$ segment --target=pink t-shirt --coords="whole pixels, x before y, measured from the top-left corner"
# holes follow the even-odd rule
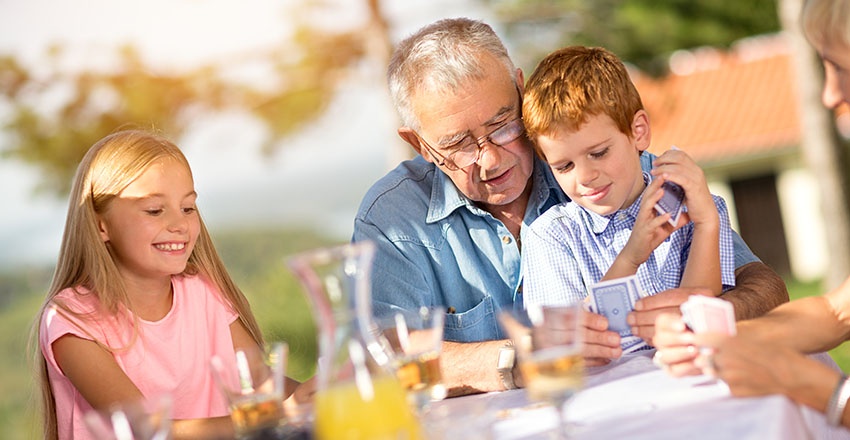
[[[229,310],[217,288],[198,276],[173,276],[172,283],[174,292],[172,308],[166,316],[157,322],[139,320],[140,334],[135,343],[125,350],[131,333],[128,328],[117,329],[113,320],[72,320],[80,325],[73,324],[67,314],[57,312],[56,307],[46,310],[41,320],[40,348],[47,361],[49,378],[55,400],[60,440],[93,438],[86,428],[84,417],[91,407],[56,364],[51,344],[63,335],[70,334],[86,339],[98,341],[117,349],[113,354],[119,366],[147,399],[155,399],[167,393],[172,399],[172,418],[181,419],[223,416],[228,414],[226,402],[211,373],[210,360],[214,354],[227,361],[235,358],[230,326],[238,316]],[[65,289],[56,296],[74,311],[90,311],[95,309],[97,299],[91,295],[79,295],[71,289]]]

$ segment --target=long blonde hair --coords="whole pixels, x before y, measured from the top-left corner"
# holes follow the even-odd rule
[[[120,273],[110,253],[98,232],[97,215],[105,210],[111,201],[143,173],[153,163],[164,158],[174,159],[191,173],[190,165],[178,147],[159,135],[141,130],[125,130],[108,135],[91,147],[78,166],[69,198],[69,206],[57,264],[48,293],[34,324],[31,341],[37,381],[41,390],[41,406],[45,439],[56,439],[58,435],[55,403],[48,376],[47,363],[39,347],[40,321],[47,310],[54,307],[78,319],[125,319],[132,327],[134,336],[138,334],[137,321],[132,315],[130,302]],[[227,272],[214,246],[208,231],[199,213],[200,234],[184,271],[185,275],[199,275],[205,277],[219,289],[223,297],[258,344],[263,344],[262,335],[246,298]],[[70,287],[77,295],[94,295],[101,306],[95,315],[84,316],[63,306],[55,297],[60,292]],[[119,348],[103,346],[112,351]]]

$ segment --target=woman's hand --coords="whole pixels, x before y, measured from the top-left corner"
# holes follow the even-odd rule
[[[686,326],[680,315],[669,313],[659,315],[656,319],[653,343],[657,350],[654,358],[654,362],[673,376],[697,375],[702,373],[702,369],[695,364],[699,353],[694,340],[695,335]]]

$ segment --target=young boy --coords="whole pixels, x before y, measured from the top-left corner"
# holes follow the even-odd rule
[[[710,194],[702,171],[685,152],[673,149],[657,157],[650,175],[641,171],[640,156],[650,145],[649,117],[623,63],[613,54],[603,48],[567,47],[554,52],[543,59],[529,79],[524,96],[523,115],[529,138],[534,141],[536,152],[550,167],[559,185],[573,201],[554,206],[532,224],[523,244],[522,264],[525,302],[540,304],[571,303],[585,298],[591,285],[600,281],[637,274],[643,293],[649,295],[677,287],[706,287],[716,296],[735,282],[731,231],[725,201]],[[654,206],[665,192],[660,185],[666,180],[684,188],[686,208],[675,227],[668,222],[671,214],[655,215]],[[644,342],[625,339],[620,342],[625,353],[645,348]]]

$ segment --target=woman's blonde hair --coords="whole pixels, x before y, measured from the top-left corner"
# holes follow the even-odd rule
[[[838,43],[845,46],[850,46],[850,0],[807,0],[803,6],[801,15],[802,27],[805,35],[811,44],[817,48],[821,48],[827,43]]]
[[[138,334],[137,321],[131,313],[131,305],[120,272],[99,233],[97,215],[103,212],[114,198],[156,162],[165,158],[174,160],[191,172],[189,163],[178,147],[162,136],[143,130],[124,130],[106,136],[91,147],[78,166],[70,195],[66,222],[56,267],[47,296],[35,321],[32,341],[37,378],[41,391],[41,406],[44,425],[44,439],[57,439],[57,423],[54,398],[49,382],[46,360],[39,347],[40,322],[44,313],[51,307],[74,319],[116,319],[132,326],[134,336],[127,344],[132,344]],[[214,246],[208,231],[199,214],[200,234],[183,274],[203,276],[215,285],[257,343],[262,344],[262,335],[246,298],[230,277]],[[101,308],[92,314],[71,310],[55,298],[58,293],[69,288],[73,289],[76,295],[94,295]],[[111,352],[128,347],[109,347],[96,340]]]

